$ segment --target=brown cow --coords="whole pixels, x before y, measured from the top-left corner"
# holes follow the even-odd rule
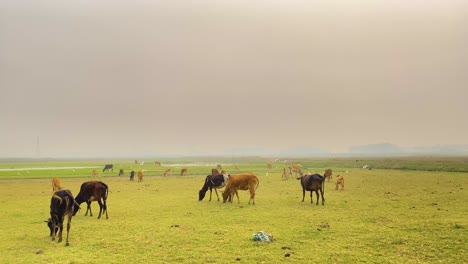
[[[282,180],[288,180],[288,176],[290,175],[292,176],[291,168],[289,167],[285,167],[284,169],[283,167]]]
[[[100,181],[89,181],[85,182],[81,185],[80,191],[75,198],[76,203],[79,205],[84,202],[88,203],[87,204],[87,210],[85,216],[90,212],[90,216],[92,216],[91,206],[90,205],[92,201],[97,201],[100,207],[100,211],[98,216],[98,220],[101,216],[101,212],[103,215],[104,211],[106,215],[106,219],[108,219],[107,207],[106,202],[108,195],[108,186],[104,183]],[[75,215],[80,207],[76,206],[73,215]]]
[[[59,231],[58,236],[59,237],[58,242],[62,241],[63,224],[65,216],[68,216],[67,227],[67,231],[66,242],[65,246],[69,246],[69,233],[71,225],[71,220],[73,212],[79,208],[74,199],[73,196],[69,190],[62,189],[55,192],[54,193],[51,199],[50,209],[50,213],[51,217],[46,221],[50,230],[50,236],[52,241],[54,242],[57,231]]]
[[[327,179],[327,180],[329,183],[332,179],[332,170],[330,169],[326,169],[324,173],[324,178]]]
[[[300,177],[301,184],[303,191],[303,197],[302,202],[304,202],[305,194],[306,191],[310,191],[311,203],[313,203],[312,193],[316,191],[317,200],[316,204],[318,205],[319,195],[318,191],[320,191],[322,199],[322,204],[323,206],[325,201],[324,198],[324,177],[318,174],[315,174],[311,175],[305,175]]]
[[[99,175],[98,171],[95,169],[92,171],[92,176],[94,177],[98,177]]]
[[[122,168],[121,170],[120,168],[118,176],[119,175],[120,176],[124,176],[124,172]]]
[[[52,182],[53,192],[55,192],[63,188],[60,185],[60,179],[55,177],[55,178],[52,179]]]
[[[163,175],[164,176],[171,176],[172,174],[172,169],[166,169]]]
[[[272,168],[272,164],[269,162],[267,162],[266,165],[267,170],[273,169]]]
[[[293,172],[294,173],[296,174],[296,179],[301,179],[299,178],[303,176],[303,174],[301,170],[301,165],[297,164],[294,164],[290,166],[289,165],[290,174],[291,176]]]
[[[216,169],[212,169],[211,175],[215,176],[216,175],[220,175],[219,171]]]
[[[222,170],[222,168],[221,164],[217,164],[217,168],[218,170]]]
[[[138,172],[138,182],[141,182],[143,179],[143,171],[141,170],[139,171]]]
[[[339,175],[336,178],[336,189],[337,191],[340,184],[341,186],[341,190],[344,190],[344,177]]]
[[[187,174],[187,169],[185,168],[183,168],[180,173],[181,176],[186,176]]]
[[[248,205],[252,200],[252,204],[255,204],[255,192],[258,187],[259,183],[259,178],[255,175],[245,173],[247,174],[243,174],[229,175],[229,179],[224,192],[223,193],[223,204],[228,200],[232,203],[234,193],[236,195],[239,203],[240,203],[238,194],[237,190],[249,190],[250,194],[250,199]]]
[[[236,164],[234,164],[234,170],[238,172],[239,172],[239,166]]]
[[[161,163],[159,161],[155,161],[155,165],[157,166],[161,166]]]

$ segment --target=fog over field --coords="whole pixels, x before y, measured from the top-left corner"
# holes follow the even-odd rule
[[[221,1],[62,1],[5,0],[0,3],[0,157],[54,157],[182,155],[314,155],[361,152],[381,146],[393,153],[441,153],[468,154],[468,5],[466,1]]]

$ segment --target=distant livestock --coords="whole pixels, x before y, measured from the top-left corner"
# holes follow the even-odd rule
[[[103,172],[104,172],[110,169],[111,170],[113,171],[113,164],[106,164],[103,170]]]
[[[209,201],[211,201],[212,197],[212,189],[214,189],[217,197],[218,201],[220,201],[219,196],[217,190],[218,189],[225,187],[227,179],[228,176],[220,175],[208,175],[205,179],[205,180],[204,184],[202,188],[199,192],[199,201],[202,201],[204,198],[209,188],[210,192],[210,197]]]
[[[336,189],[337,191],[340,184],[341,186],[341,190],[344,190],[344,177],[339,175],[338,175],[336,179]]]
[[[61,189],[62,188],[60,184],[60,179],[55,177],[55,178],[52,179],[52,182],[53,192],[55,192]]]
[[[124,176],[124,172],[123,169],[120,169],[119,172],[119,176]]]
[[[217,168],[218,170],[222,170],[222,168],[221,164],[217,164]]]
[[[69,233],[71,225],[71,221],[73,212],[79,208],[74,199],[70,191],[65,189],[55,191],[51,199],[50,209],[50,213],[51,217],[46,221],[50,230],[50,236],[52,241],[54,241],[58,230],[58,242],[62,241],[63,224],[65,216],[67,216],[67,231],[66,242],[65,246],[69,246]]]
[[[143,178],[143,171],[139,170],[141,171],[138,171],[138,182],[142,182]]]
[[[315,192],[317,197],[317,201],[316,203],[318,206],[319,194],[320,191],[322,199],[322,204],[323,206],[325,201],[324,196],[324,177],[318,174],[315,174],[311,175],[305,175],[300,178],[300,180],[303,192],[303,197],[302,202],[304,202],[305,194],[306,191],[310,191],[311,203],[313,203],[312,193]]]
[[[92,216],[91,206],[91,202],[97,201],[100,207],[99,215],[98,216],[98,220],[101,216],[101,213],[106,215],[106,219],[108,219],[107,207],[106,202],[108,195],[108,190],[109,192],[108,186],[104,183],[100,181],[90,181],[84,182],[81,186],[80,191],[75,198],[75,200],[79,206],[83,202],[87,202],[87,208],[85,216],[90,212],[90,216]],[[79,208],[75,207],[73,215],[75,215]]]
[[[134,181],[135,171],[131,171],[130,176],[130,181]]]
[[[155,161],[155,165],[157,166],[161,166],[161,163],[159,161]]]
[[[249,205],[252,200],[252,204],[255,204],[255,192],[259,184],[259,180],[257,176],[252,174],[238,174],[234,175],[229,175],[229,179],[224,192],[223,193],[223,204],[228,200],[232,203],[233,198],[234,194],[236,195],[239,203],[240,203],[238,194],[237,190],[249,190],[250,194]]]
[[[291,168],[290,167],[287,167],[283,168],[282,176],[282,180],[288,180],[288,177],[291,176],[292,176]]]
[[[299,178],[303,176],[303,174],[301,170],[301,165],[297,164],[292,164],[294,165],[289,166],[290,172],[290,174],[291,176],[293,172],[294,173],[296,174],[296,179],[301,179]]]
[[[165,170],[165,171],[163,175],[164,176],[171,176],[172,174],[172,169],[169,169]]]
[[[95,169],[92,171],[92,176],[94,177],[98,177],[99,175],[98,171]]]
[[[181,176],[186,176],[187,174],[187,169],[185,168],[183,168],[180,173]]]
[[[220,175],[221,173],[216,169],[212,169],[211,174],[211,175],[215,176],[216,175]]]
[[[329,183],[332,179],[332,170],[330,169],[326,169],[324,173],[324,179],[328,179],[327,180]]]

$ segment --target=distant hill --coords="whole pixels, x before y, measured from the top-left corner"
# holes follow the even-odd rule
[[[358,146],[354,146],[350,148],[350,154],[363,155],[394,155],[403,154],[404,152],[401,148],[396,145],[388,143],[382,143],[380,144],[373,144]]]
[[[382,143],[380,144],[373,144],[358,146],[354,146],[350,148],[350,153],[348,154],[355,155],[381,156],[392,155],[468,155],[468,145],[449,145],[427,146],[423,147],[403,148],[391,143]]]

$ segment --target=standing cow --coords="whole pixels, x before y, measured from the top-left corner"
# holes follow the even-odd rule
[[[92,216],[91,206],[91,202],[97,201],[100,207],[100,211],[98,216],[98,220],[101,216],[101,213],[106,215],[106,219],[108,219],[107,208],[106,202],[108,195],[108,186],[104,183],[100,181],[90,181],[84,182],[81,186],[80,191],[75,198],[75,200],[79,206],[83,202],[87,202],[87,208],[85,216],[90,212],[90,216]],[[73,215],[77,213],[79,207],[75,207]]]
[[[66,242],[65,246],[69,246],[69,234],[71,223],[72,216],[75,210],[78,210],[79,206],[75,205],[76,203],[70,191],[65,189],[55,191],[51,199],[50,209],[50,213],[51,217],[46,221],[50,230],[50,236],[52,241],[54,241],[58,230],[58,242],[62,241],[63,224],[65,216],[67,216],[67,231]]]
[[[223,193],[223,204],[228,200],[232,203],[234,193],[236,195],[239,203],[240,203],[238,194],[237,190],[249,190],[250,194],[250,199],[248,205],[252,200],[252,204],[255,204],[255,192],[259,184],[259,180],[257,176],[252,174],[239,174],[235,175],[229,175],[229,179],[224,192]]]
[[[311,203],[313,203],[312,192],[316,192],[317,201],[316,203],[318,206],[319,194],[320,191],[322,199],[322,204],[323,206],[325,201],[324,196],[324,177],[318,174],[315,174],[311,175],[307,175],[301,176],[300,180],[303,191],[303,197],[302,202],[304,202],[305,194],[306,191],[310,191]]]
[[[110,171],[111,169],[113,173],[113,164],[106,164],[103,170],[103,172],[104,172],[110,169]]]
[[[205,180],[204,184],[202,188],[199,192],[199,201],[203,200],[208,189],[210,190],[210,197],[209,201],[211,201],[212,197],[212,189],[214,189],[218,199],[218,201],[220,200],[217,191],[217,189],[225,187],[228,177],[228,175],[224,175],[221,174],[217,175],[208,175],[205,179]]]

